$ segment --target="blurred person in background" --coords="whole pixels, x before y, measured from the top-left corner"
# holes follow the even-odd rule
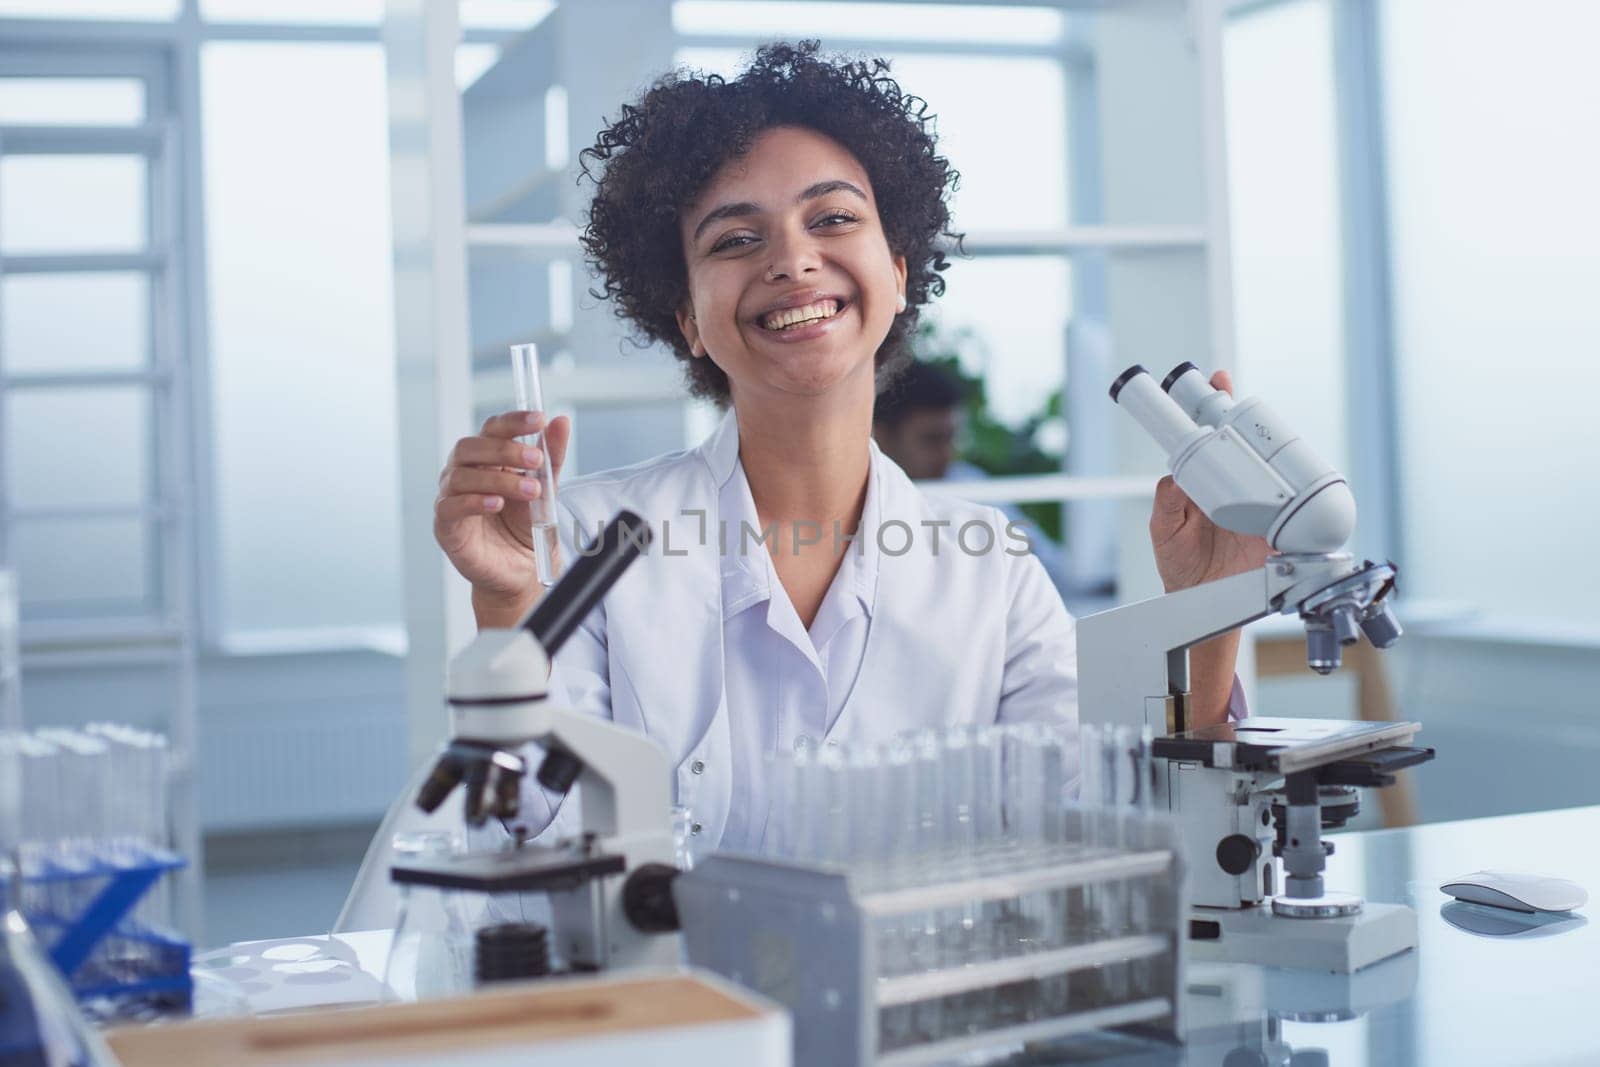
[[[991,477],[985,470],[959,458],[966,398],[962,382],[937,365],[914,360],[876,397],[872,435],[879,448],[914,480],[980,481]],[[1066,597],[1071,587],[1066,555],[1061,545],[1050,539],[1014,504],[1000,504],[1000,511],[1019,529],[1026,533],[1032,554],[1039,559],[1056,590]]]

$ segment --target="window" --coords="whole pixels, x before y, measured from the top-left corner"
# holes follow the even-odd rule
[[[208,20],[221,23],[285,24],[348,26],[377,26],[384,16],[384,0],[200,0],[201,16]],[[525,30],[540,22],[556,7],[555,0],[459,0],[459,18],[462,26],[471,29]]]
[[[111,155],[12,155],[0,160],[0,251],[7,255],[134,251],[144,249],[147,237],[146,205],[148,201],[146,163],[142,157]]]
[[[150,364],[150,315],[151,287],[148,275],[131,272],[82,272],[63,274],[14,275],[0,278],[0,346],[7,374],[67,374],[136,370]]]
[[[1248,13],[1231,21],[1226,29],[1225,86],[1237,354],[1241,388],[1266,398],[1322,457],[1343,471],[1349,469],[1345,425],[1345,364],[1339,191],[1330,16],[1327,0],[1297,0]]]
[[[304,628],[331,630],[394,626],[400,615],[392,277],[384,61],[378,44],[211,42],[202,46],[203,139],[210,304],[212,471],[220,555],[219,624],[229,639]]]
[[[70,642],[156,633],[178,608],[168,570],[173,545],[162,525],[174,511],[173,459],[173,353],[159,327],[172,307],[171,286],[159,270],[170,247],[170,227],[151,205],[167,202],[173,170],[163,139],[142,130],[164,107],[162,68],[154,49],[10,46],[0,52],[0,191],[0,397],[0,552],[17,571],[25,634]]]
[[[1017,6],[988,6],[976,15],[972,9],[942,4],[847,2],[777,2],[753,4],[739,0],[678,0],[673,9],[673,27],[681,35],[727,36],[766,39],[804,32],[812,36],[863,39],[1033,45],[1058,41],[1065,31],[1064,13],[1039,7]]]
[[[891,72],[906,92],[931,97],[930,109],[936,116],[940,150],[961,173],[960,187],[952,197],[953,226],[962,231],[1045,229],[1065,224],[1068,195],[1065,146],[1066,106],[1064,77],[1059,62],[1025,57],[1001,58],[923,54],[897,55],[888,47],[880,52],[892,61]],[[678,50],[676,62],[728,77],[737,76],[749,49],[693,47]],[[1025,100],[1030,136],[1020,144],[1013,125],[991,121],[994,114],[1016,108]]]
[[[152,496],[150,449],[152,430],[149,387],[134,385],[77,385],[61,388],[33,388],[10,391],[5,398],[5,471],[8,499],[18,509],[37,510],[68,508],[78,505],[136,508]]]
[[[17,572],[22,615],[25,622],[150,616],[154,609],[154,585],[151,570],[154,555],[150,523],[130,516],[101,518],[39,519],[17,524],[11,536],[11,556]]]
[[[279,23],[348,25],[377,24],[383,16],[383,0],[200,0],[200,11],[203,18],[218,22]]]
[[[0,17],[33,17],[53,19],[108,19],[134,21],[169,20],[178,16],[182,0],[0,0]]]
[[[139,79],[108,77],[82,78],[13,76],[0,79],[0,125],[132,125],[143,121],[146,116],[145,85]]]
[[[1017,425],[1039,411],[1042,401],[1061,386],[1070,289],[1070,264],[1064,256],[995,257],[955,261],[946,273],[948,292],[932,304],[927,316],[947,335],[970,330],[981,342],[976,349],[963,353],[966,373],[983,376],[990,409],[1001,420]]]
[[[1400,378],[1399,431],[1407,545],[1407,589],[1418,596],[1471,600],[1492,615],[1594,624],[1594,603],[1572,594],[1573,577],[1600,538],[1600,505],[1593,493],[1595,463],[1594,398],[1600,394],[1600,209],[1600,142],[1590,135],[1600,110],[1600,72],[1589,53],[1600,30],[1600,6],[1536,0],[1517,5],[1509,33],[1506,5],[1485,0],[1395,0],[1381,8],[1397,363]]]

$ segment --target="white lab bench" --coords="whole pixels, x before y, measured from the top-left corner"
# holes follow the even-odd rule
[[[1537,918],[1455,902],[1436,887],[1450,877],[1485,867],[1548,874],[1576,881],[1600,900],[1599,806],[1391,830],[1337,834],[1327,873],[1329,887],[1360,892],[1369,900],[1408,903],[1418,914],[1419,948],[1350,976],[1320,975],[1235,965],[1191,965],[1187,981],[1189,1040],[1180,1048],[1114,1035],[1079,1038],[1061,1048],[1062,1061],[1161,1064],[1309,1063],[1364,1065],[1574,1064],[1600,1062],[1600,1029],[1589,1014],[1600,979],[1600,928],[1579,912],[1565,919]],[[342,935],[333,941],[366,975],[382,976],[390,934],[375,931]],[[252,954],[250,942],[229,950],[240,959]]]

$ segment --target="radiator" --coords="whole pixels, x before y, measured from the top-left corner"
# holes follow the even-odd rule
[[[345,705],[300,707],[287,714],[201,717],[197,785],[200,824],[203,831],[239,830],[289,825],[331,824],[380,819],[406,782],[407,768],[405,723],[399,708],[387,706],[369,709]]]

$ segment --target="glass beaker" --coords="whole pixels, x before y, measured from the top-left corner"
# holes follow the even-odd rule
[[[389,998],[402,1001],[421,1000],[467,992],[473,987],[473,933],[462,894],[424,886],[401,885],[393,937],[382,978]],[[464,847],[458,834],[450,831],[395,833],[392,844],[397,861],[443,858],[458,852]]]

